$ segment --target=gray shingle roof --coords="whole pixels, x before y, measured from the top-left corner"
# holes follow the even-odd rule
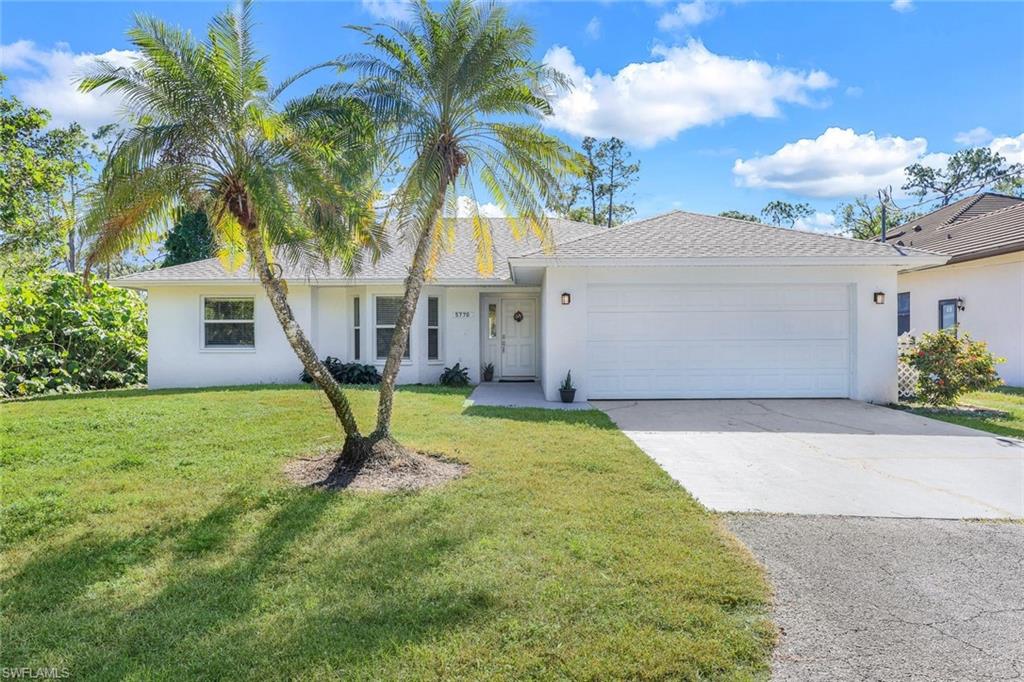
[[[678,211],[605,230],[559,244],[553,254],[545,254],[539,251],[529,254],[530,258],[616,259],[673,258],[759,258],[763,257],[794,258],[849,258],[894,257],[918,255],[932,255],[918,250],[901,248],[895,245],[778,227],[737,219]]]
[[[479,274],[470,220],[458,219],[454,249],[441,255],[435,275],[438,280],[461,280],[508,281],[511,276],[506,262],[509,257],[535,251],[541,248],[540,242],[533,234],[526,234],[518,241],[512,236],[510,221],[503,219],[489,219],[493,240],[494,270],[492,275],[484,277]],[[163,282],[167,283],[215,280],[236,281],[252,281],[254,277],[246,264],[233,271],[225,270],[217,258],[213,258],[186,264],[131,274],[113,280],[136,283]],[[360,280],[377,280],[386,281],[401,280],[406,276],[411,258],[412,247],[407,242],[399,242],[375,263],[365,262],[353,276]],[[322,263],[291,262],[279,257],[284,279],[295,281],[349,280],[340,264],[326,265]],[[552,218],[549,222],[555,243],[571,240],[603,228],[594,225]]]
[[[677,211],[612,228],[556,219],[550,221],[555,247],[553,252],[545,253],[536,237],[529,235],[514,240],[508,220],[490,219],[493,237],[494,271],[489,277],[478,273],[470,220],[457,220],[455,248],[442,255],[435,273],[436,280],[472,280],[497,283],[508,282],[512,278],[506,260],[517,257],[602,259],[649,258],[884,258],[934,255],[927,252],[894,244],[855,240],[837,236],[776,227],[729,218]],[[216,280],[229,281],[254,281],[246,265],[232,272],[225,270],[216,258],[128,275],[113,281],[142,286],[151,283],[183,283]],[[376,263],[364,263],[353,276],[359,280],[399,281],[405,277],[411,257],[411,245],[399,243]],[[293,281],[345,281],[350,279],[339,265],[295,263],[279,258],[285,279]]]
[[[888,231],[887,237],[890,243],[929,250],[951,256],[950,262],[965,261],[1010,252],[1024,250],[1024,199],[993,193],[982,193],[953,203]]]

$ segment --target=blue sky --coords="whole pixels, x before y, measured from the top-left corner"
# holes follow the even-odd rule
[[[966,145],[991,145],[1013,161],[1024,161],[1024,3],[882,2],[514,2],[510,10],[537,28],[536,54],[572,75],[577,89],[556,102],[556,116],[546,125],[574,144],[585,134],[624,137],[641,163],[640,180],[632,193],[640,217],[676,208],[712,213],[731,208],[755,213],[770,200],[808,201],[820,212],[805,228],[829,230],[829,211],[839,202],[889,183],[899,187],[902,167],[911,162],[942,163],[946,155]],[[126,58],[124,32],[136,10],[200,31],[224,3],[4,2],[0,6],[0,65],[10,78],[9,89],[30,103],[52,109],[58,122],[77,119],[91,127],[114,115],[116,103],[74,93],[68,77],[96,54]],[[370,22],[402,12],[401,4],[381,0],[264,4],[257,6],[260,47],[269,55],[271,76],[276,78],[357,47],[345,24]]]

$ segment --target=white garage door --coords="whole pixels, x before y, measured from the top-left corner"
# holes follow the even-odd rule
[[[587,326],[588,393],[590,398],[735,398],[758,397],[848,397],[850,384],[850,338],[849,289],[844,285],[705,285],[591,285],[588,289]]]

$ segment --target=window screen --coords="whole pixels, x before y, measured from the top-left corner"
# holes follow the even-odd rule
[[[204,346],[210,348],[254,348],[254,298],[204,298],[203,307],[203,334]]]

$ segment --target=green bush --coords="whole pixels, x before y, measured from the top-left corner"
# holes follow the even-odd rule
[[[469,385],[470,381],[468,372],[468,368],[462,366],[457,362],[454,366],[445,368],[439,378],[439,383],[444,386],[453,387],[464,387]]]
[[[991,389],[1003,384],[996,371],[996,364],[1006,360],[992,356],[984,342],[972,340],[967,333],[958,333],[954,330],[944,330],[934,333],[924,333],[904,356],[904,360],[918,371],[917,398],[931,405],[955,405],[960,397],[967,392]]]
[[[136,293],[112,287],[97,279],[92,284],[92,297],[88,296],[81,278],[73,274],[46,272],[0,290],[0,395],[7,397],[122,387],[146,382],[147,355],[146,304]]]
[[[323,363],[335,380],[342,384],[353,384],[358,385],[379,384],[382,379],[375,365],[362,364],[354,362],[346,363],[339,359],[328,355]],[[312,378],[304,369],[300,376],[301,381],[305,383],[312,383]]]

